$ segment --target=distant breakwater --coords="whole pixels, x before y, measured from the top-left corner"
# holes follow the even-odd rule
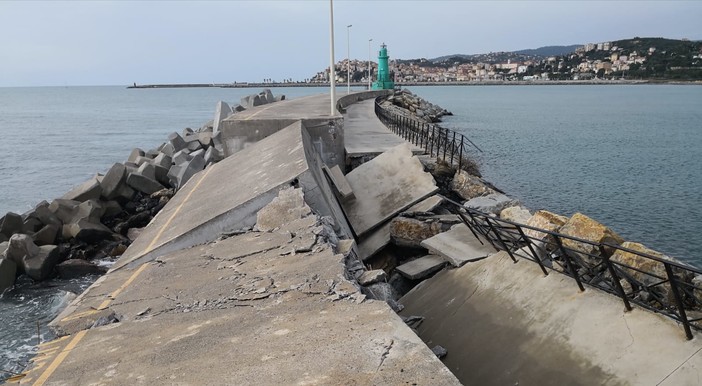
[[[640,85],[663,84],[686,85],[702,85],[702,81],[690,81],[650,80],[595,80],[541,80],[519,81],[494,81],[490,80],[480,81],[423,82],[396,82],[396,86],[400,87],[413,86],[508,86],[551,85],[555,86],[562,85]],[[126,88],[131,89],[185,88],[260,88],[283,87],[329,87],[330,83],[288,82],[270,82],[252,83],[244,82],[236,83],[190,83],[180,84],[176,83],[172,84],[134,84]],[[367,87],[367,82],[352,82],[349,86],[356,87]],[[341,87],[347,85],[347,83],[337,83],[336,86]]]

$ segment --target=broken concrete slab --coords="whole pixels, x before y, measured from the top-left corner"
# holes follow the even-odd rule
[[[384,270],[379,269],[377,270],[372,270],[363,272],[358,279],[358,283],[363,286],[366,286],[381,282],[387,281],[387,275]]]
[[[463,204],[465,208],[476,210],[483,213],[499,215],[502,210],[506,208],[519,205],[519,201],[501,193],[492,193],[487,195],[473,198],[467,201]]]
[[[297,122],[259,142],[194,175],[186,184],[179,186],[179,190],[132,244],[113,269],[119,269],[127,265],[149,260],[169,251],[216,239],[221,233],[254,226],[257,212],[274,198],[282,188],[292,185],[300,186],[305,193],[305,202],[318,213],[325,216],[333,215],[340,234],[351,236],[331,189],[323,178],[320,160],[302,123]],[[204,161],[202,157],[195,158]]]
[[[444,202],[444,198],[439,195],[435,195],[425,199],[418,203],[405,210],[404,213],[422,213],[431,212]]]
[[[359,237],[380,225],[390,218],[436,192],[438,188],[431,174],[425,172],[419,160],[413,156],[409,143],[395,147],[358,167],[345,176],[355,194],[356,199],[342,204],[345,212],[354,230]]]
[[[459,267],[468,262],[480,260],[485,258],[496,251],[490,244],[484,241],[482,245],[480,240],[475,237],[465,224],[455,224],[449,231],[436,235],[424,241],[420,244],[434,254],[441,256],[446,259],[449,263],[455,267]]]
[[[359,242],[358,248],[359,250],[359,258],[364,262],[370,259],[385,247],[391,242],[391,236],[390,231],[391,223],[388,222],[365,235]]]
[[[311,208],[305,203],[302,189],[287,188],[280,191],[274,199],[257,213],[256,228],[261,231],[270,231],[301,219],[311,214]]]
[[[355,199],[355,196],[352,189],[338,165],[336,165],[330,168],[325,165],[324,170],[326,174],[332,182],[332,186],[335,188],[337,193],[342,201],[352,200]]]
[[[443,257],[435,255],[427,255],[395,267],[397,268],[395,269],[403,276],[411,280],[421,280],[438,271],[448,263]]]

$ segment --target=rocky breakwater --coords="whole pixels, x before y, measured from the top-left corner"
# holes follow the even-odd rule
[[[218,102],[213,120],[196,130],[186,128],[181,133],[173,132],[168,136],[168,140],[156,148],[147,151],[135,148],[124,163],[116,163],[104,174],[97,174],[59,198],[39,203],[31,210],[23,214],[9,212],[0,218],[0,293],[12,286],[18,276],[25,275],[37,282],[58,276],[66,279],[89,274],[104,274],[107,266],[95,262],[105,260],[116,260],[139,234],[140,228],[146,226],[175,193],[196,173],[221,160],[223,153],[218,126],[223,119],[247,108],[284,99],[284,95],[275,98],[269,89],[259,93],[242,98],[242,103],[231,108],[226,102]]]
[[[453,115],[450,111],[429,102],[414,94],[406,88],[401,90],[397,90],[390,96],[381,103],[382,107],[399,113],[402,115],[407,115],[413,118],[429,123],[441,122],[441,117],[449,115]]]

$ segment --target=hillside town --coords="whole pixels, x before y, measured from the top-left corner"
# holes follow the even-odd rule
[[[589,43],[578,48],[573,52],[550,56],[526,55],[510,52],[500,52],[478,55],[458,55],[432,60],[423,58],[410,60],[390,59],[391,69],[396,83],[439,83],[462,82],[519,81],[618,79],[665,79],[702,80],[702,43],[685,40],[674,40],[654,38],[635,38],[613,42]],[[345,59],[336,64],[336,81],[342,83],[347,81],[347,69],[350,65],[351,82],[368,83],[369,65],[373,74],[378,66],[373,62]],[[329,81],[328,67],[325,71],[319,72],[305,82],[324,83]]]

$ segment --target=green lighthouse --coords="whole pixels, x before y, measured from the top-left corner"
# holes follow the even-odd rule
[[[378,59],[378,74],[377,81],[373,82],[372,88],[373,90],[390,89],[394,89],[394,82],[390,79],[390,75],[388,61],[389,57],[387,53],[387,46],[383,43],[379,52]]]

